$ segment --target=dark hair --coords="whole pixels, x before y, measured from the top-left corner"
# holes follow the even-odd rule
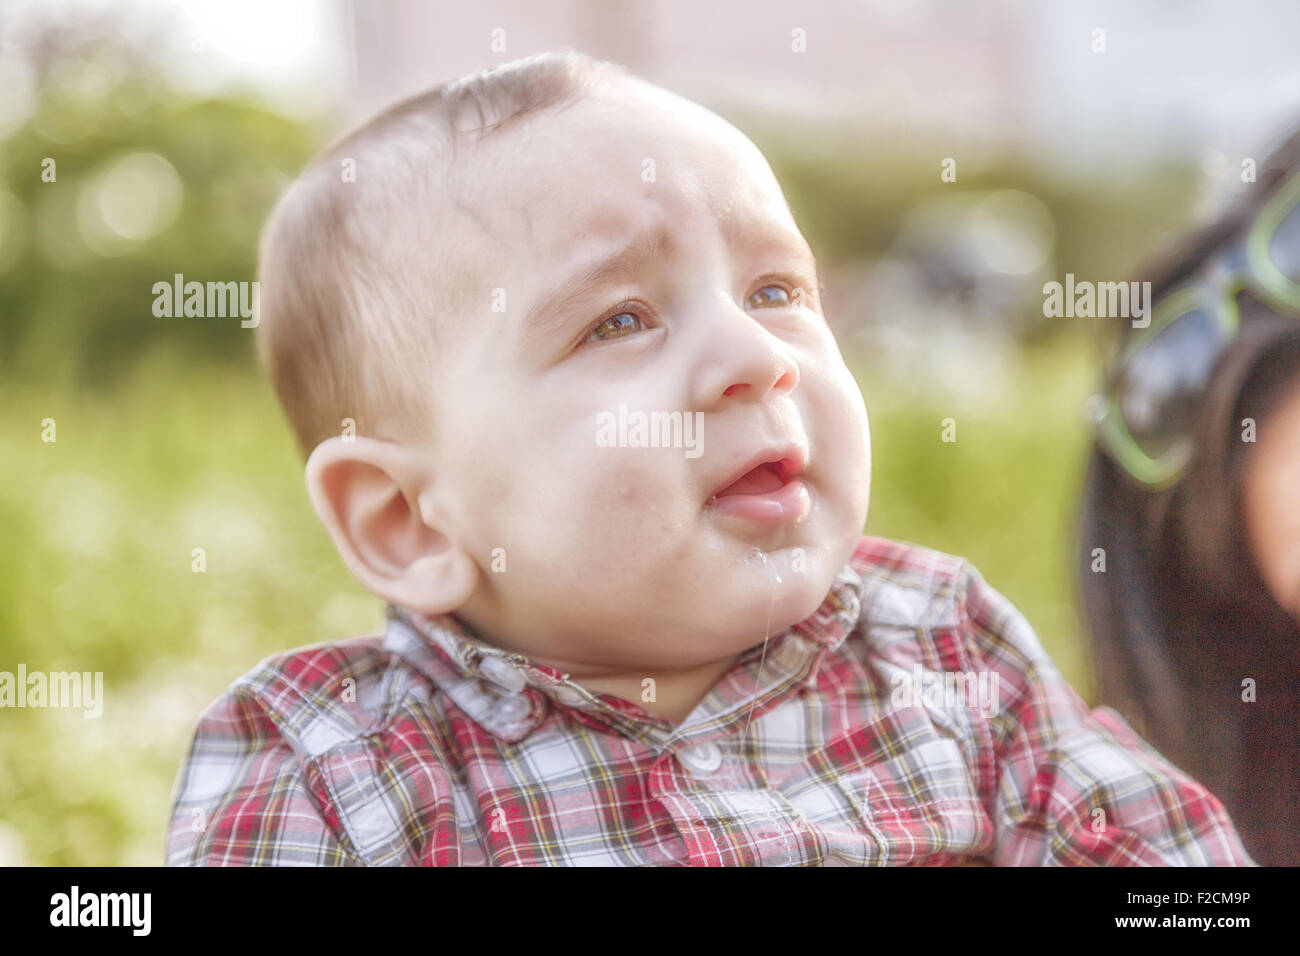
[[[1199,418],[1195,452],[1185,475],[1172,487],[1155,493],[1138,486],[1094,443],[1085,479],[1078,525],[1077,585],[1091,640],[1099,701],[1118,709],[1158,751],[1209,788],[1224,803],[1251,855],[1260,863],[1300,865],[1300,761],[1294,743],[1300,722],[1300,626],[1277,604],[1258,571],[1245,530],[1242,502],[1242,469],[1252,445],[1242,439],[1242,420],[1251,417],[1259,428],[1300,373],[1300,320],[1277,315],[1248,293],[1241,294],[1241,331],[1218,358]],[[1300,169],[1300,132],[1295,133],[1260,165],[1257,183],[1211,224],[1196,231],[1146,270],[1154,300],[1179,285],[1252,218],[1287,175]],[[1092,571],[1095,548],[1105,549],[1105,573]],[[1255,681],[1256,702],[1243,703],[1244,680]]]

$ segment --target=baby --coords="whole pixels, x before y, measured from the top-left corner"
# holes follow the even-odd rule
[[[606,63],[573,53],[540,55],[464,78],[394,106],[325,153],[282,198],[262,244],[260,352],[303,450],[312,504],[354,577],[387,604],[386,633],[300,648],[265,659],[204,711],[174,793],[166,860],[172,865],[509,865],[1252,864],[1218,800],[1141,741],[1113,710],[1089,710],[1058,673],[1023,617],[961,558],[864,535],[871,464],[866,406],[822,314],[817,264],[764,157],[746,137],[712,113]]]

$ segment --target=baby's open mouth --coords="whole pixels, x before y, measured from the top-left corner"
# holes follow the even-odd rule
[[[769,524],[781,524],[800,521],[806,516],[811,506],[808,489],[801,477],[805,462],[805,454],[797,451],[793,454],[761,460],[727,482],[710,497],[707,506],[713,513]]]
[[[776,490],[785,485],[791,476],[791,470],[785,459],[781,461],[765,462],[747,472],[738,479],[715,493],[715,498],[731,495],[749,495],[762,494]]]

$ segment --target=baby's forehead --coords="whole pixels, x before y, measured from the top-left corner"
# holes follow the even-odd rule
[[[661,216],[689,231],[709,219],[725,228],[778,227],[798,231],[778,181],[760,151],[744,134],[705,108],[653,87],[616,82],[561,108],[547,111],[500,138],[485,140],[477,162],[467,157],[456,181],[456,206],[470,221],[464,225],[526,250],[574,242],[594,233],[631,233],[648,220]]]
[[[812,257],[775,177],[758,148],[730,124],[704,108],[655,88],[626,90],[618,83],[493,135],[460,152],[428,193],[430,208],[406,208],[418,226],[411,245],[420,256],[426,239],[438,246],[443,279],[426,269],[438,283],[455,276],[447,315],[472,316],[494,308],[530,308],[553,293],[579,291],[606,260],[621,256],[621,276],[631,279],[672,258],[680,262],[700,252],[724,247],[742,252],[761,244],[807,260]],[[467,331],[482,324],[460,318]]]

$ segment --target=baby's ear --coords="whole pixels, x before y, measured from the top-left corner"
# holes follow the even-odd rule
[[[397,605],[429,615],[450,614],[469,599],[478,580],[478,566],[446,529],[430,526],[432,510],[423,506],[433,486],[429,458],[395,442],[357,436],[345,438],[338,436],[323,441],[309,456],[304,477],[316,512],[353,576],[371,592]]]

